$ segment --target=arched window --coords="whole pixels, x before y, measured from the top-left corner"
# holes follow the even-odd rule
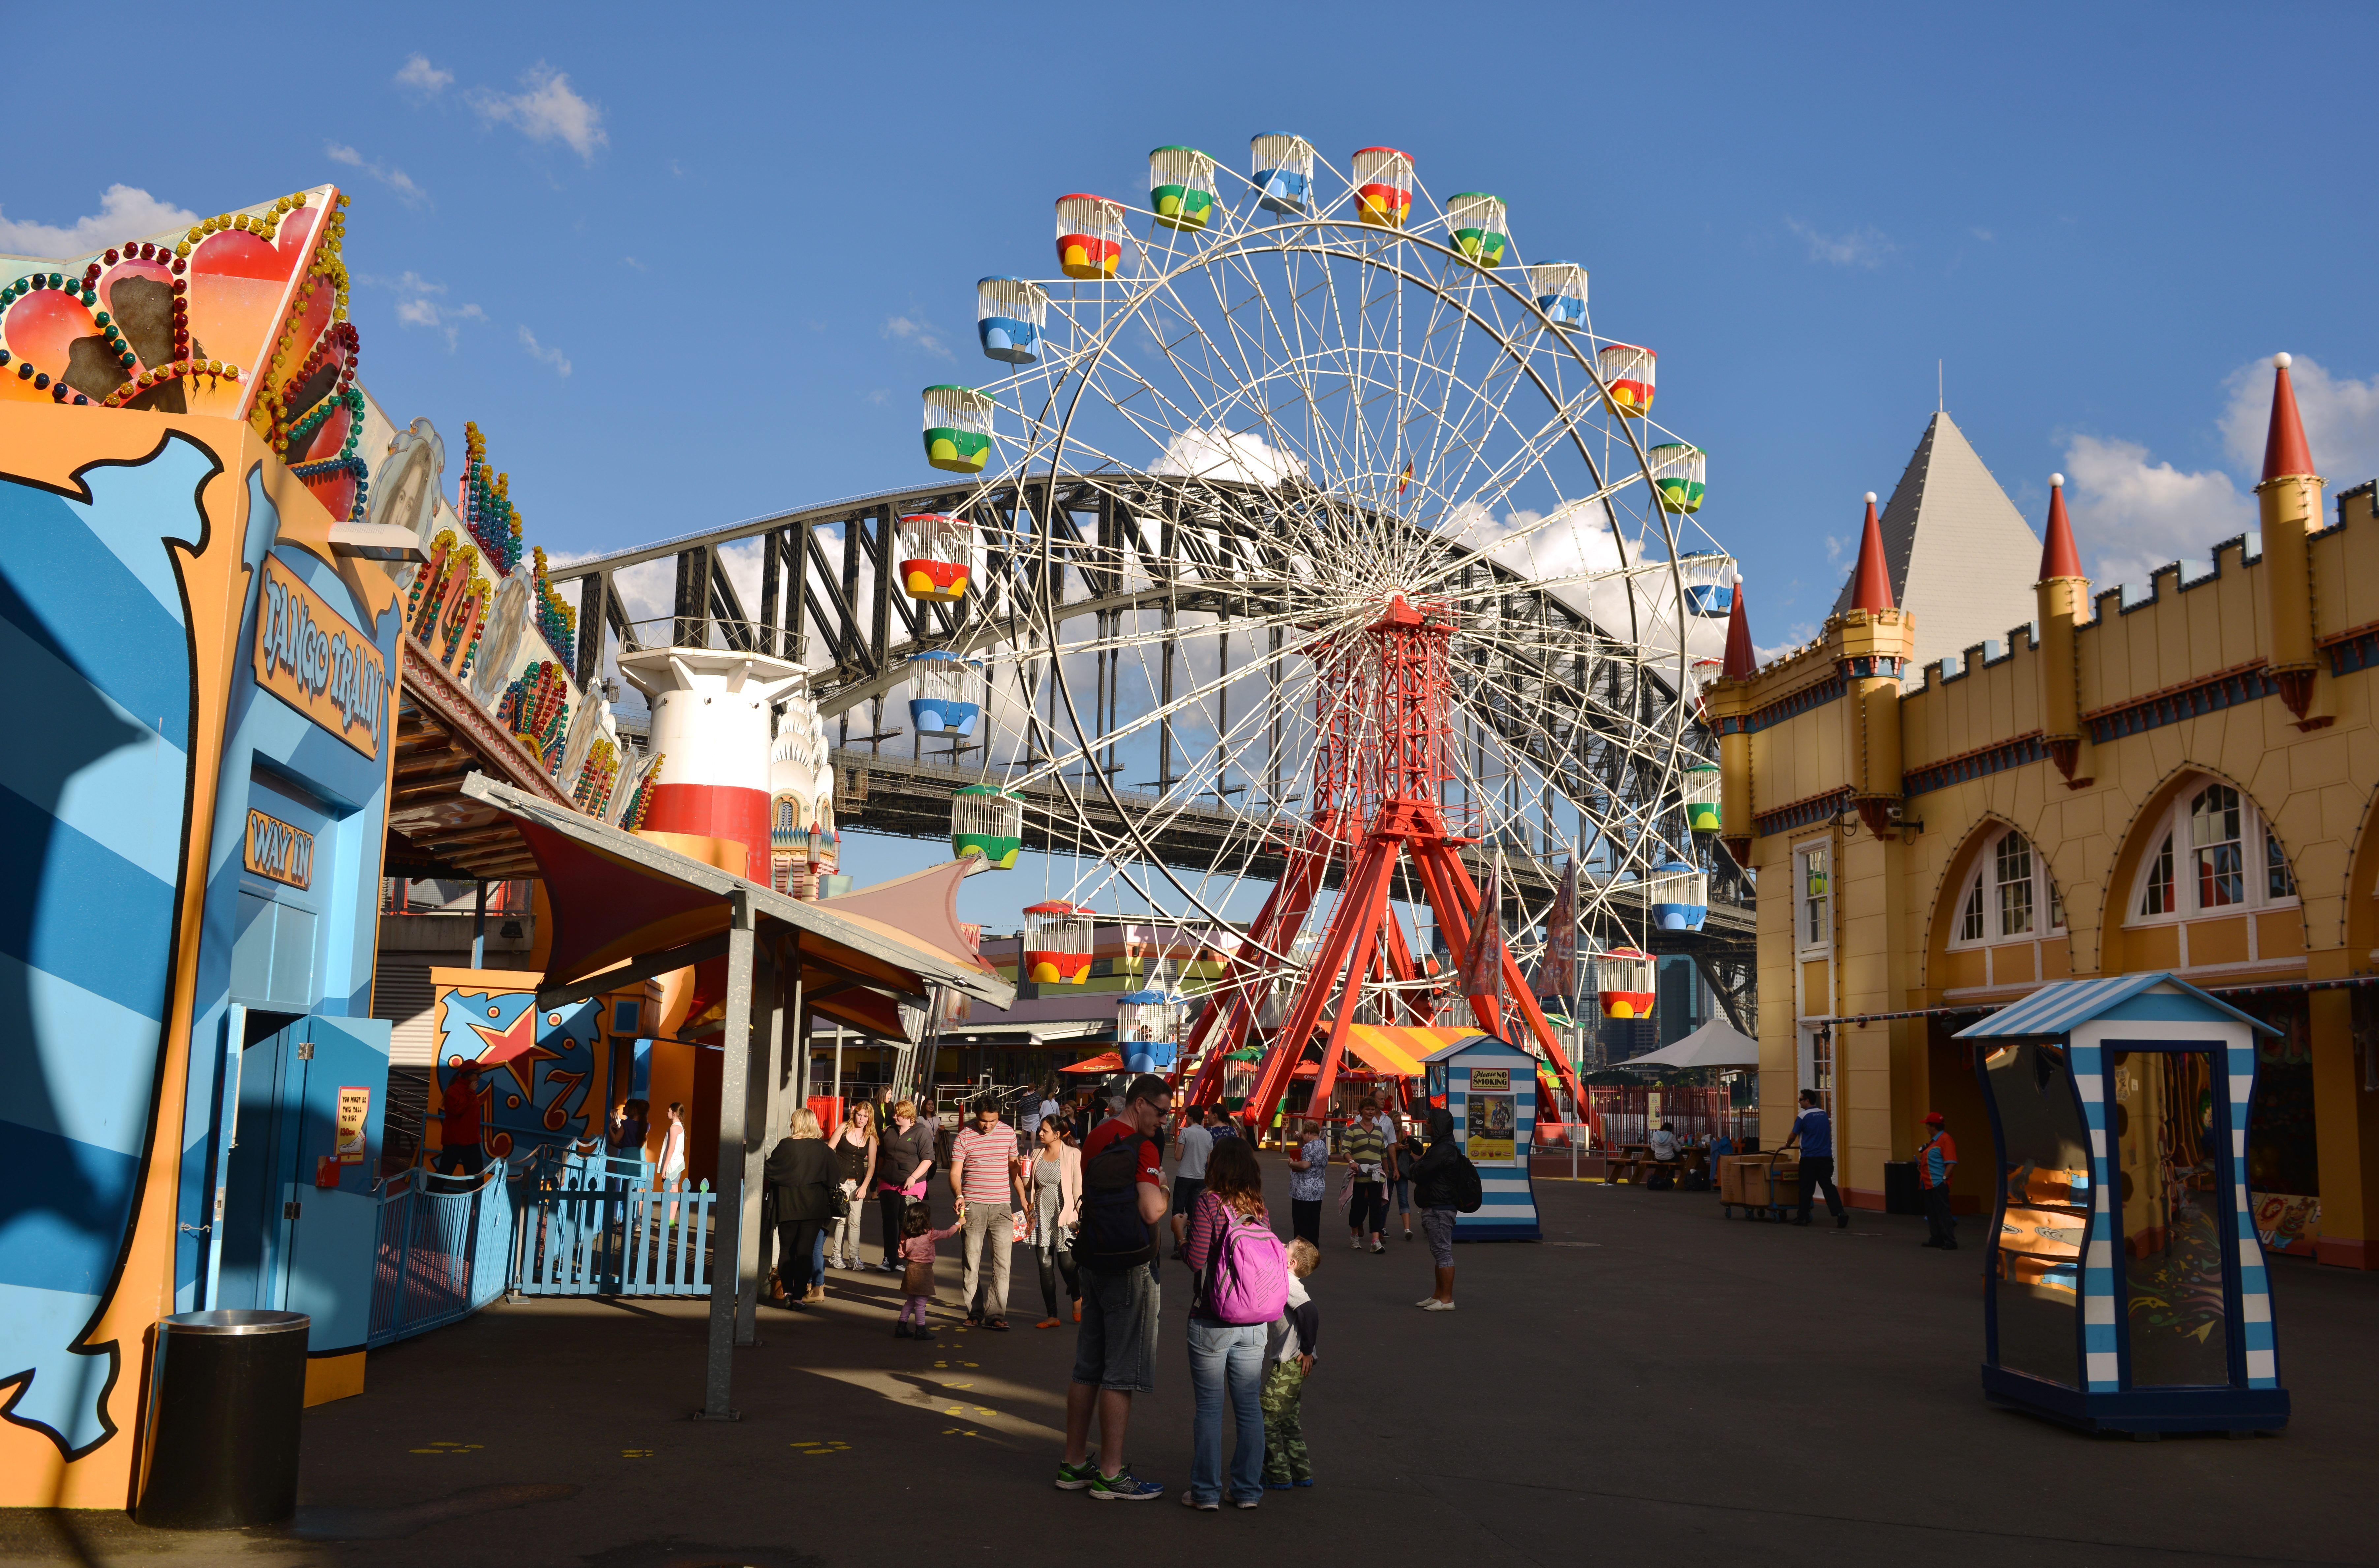
[[[1956,905],[1960,912],[1949,946],[1956,947],[2064,933],[2064,906],[2045,861],[2020,831],[2001,827],[1987,841]]]
[[[2298,893],[2284,849],[2253,807],[2235,788],[2217,780],[2205,780],[2183,790],[2151,831],[2129,907],[2126,923],[2136,924],[2215,915],[2295,903]]]

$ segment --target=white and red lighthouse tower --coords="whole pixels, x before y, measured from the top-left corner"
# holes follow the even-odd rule
[[[622,675],[646,697],[651,712],[648,748],[661,759],[650,786],[651,801],[641,832],[721,868],[766,884],[770,875],[770,707],[803,684],[807,671],[791,660],[756,653],[694,646],[625,651],[618,659]]]

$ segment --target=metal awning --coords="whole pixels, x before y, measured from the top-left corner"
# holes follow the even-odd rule
[[[556,1007],[671,971],[724,959],[719,1161],[704,1418],[731,1419],[732,1351],[756,1343],[761,1160],[787,1108],[785,1065],[789,1042],[799,1050],[805,1008],[834,1011],[829,997],[895,1010],[903,1000],[924,1007],[928,989],[947,986],[1002,1007],[1014,999],[1014,986],[987,971],[955,919],[955,894],[967,867],[960,862],[851,895],[839,908],[803,901],[580,814],[570,806],[473,772],[456,793],[511,823],[547,885],[552,924],[550,954],[537,1005]]]
[[[487,774],[554,806],[569,809],[570,802],[521,740],[501,729],[453,676],[408,633],[399,638],[402,678],[398,685],[393,771],[387,816],[388,840],[383,874],[463,880],[500,880],[535,877],[537,867],[513,820],[491,805],[462,796],[462,784],[473,773]]]

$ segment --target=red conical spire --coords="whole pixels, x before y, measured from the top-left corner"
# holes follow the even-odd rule
[[[2054,473],[2050,477],[2051,494],[2045,533],[2043,556],[2038,580],[2043,582],[2060,577],[2080,577],[2083,575],[2078,558],[2062,494],[2063,475]]]
[[[1747,623],[1744,585],[1739,579],[1734,588],[1721,674],[1727,680],[1745,680],[1757,672],[1757,661]]]
[[[1876,493],[1866,492],[1863,538],[1854,575],[1851,609],[1871,611],[1895,609],[1876,508]]]
[[[2316,474],[2302,428],[2289,373],[2292,356],[2283,352],[2274,356],[2276,378],[2263,475],[2264,482],[2284,476],[2311,476]]]

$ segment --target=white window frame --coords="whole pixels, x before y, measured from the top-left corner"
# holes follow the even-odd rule
[[[2144,849],[2123,906],[2125,928],[2148,927],[2298,908],[2301,899],[2296,891],[2275,899],[2268,894],[2268,846],[2277,842],[2252,796],[2227,780],[2211,776],[2196,776],[2177,792],[2143,840]],[[2244,898],[2237,903],[2200,905],[2191,827],[2192,806],[2205,790],[2217,785],[2237,793],[2240,818],[2240,857]],[[2140,912],[2160,849],[2169,836],[2173,851],[2173,909],[2154,915]],[[2284,844],[2279,844],[2282,859],[2288,866],[2292,887],[2297,881]]]
[[[1950,912],[1951,924],[1947,946],[1950,950],[1970,950],[2009,943],[2066,936],[2068,924],[2059,918],[2063,906],[2040,844],[2012,826],[2000,826],[1982,842],[1974,865],[1962,884]],[[1997,874],[1999,848],[2011,835],[2024,838],[2031,862],[2032,924],[2023,933],[2002,930],[2002,901]],[[1971,937],[1965,934],[1966,912],[1979,895],[1983,932]]]
[[[1830,952],[1833,947],[1832,936],[1839,875],[1832,862],[1833,841],[1829,838],[1795,843],[1792,850],[1792,914],[1796,952],[1805,957]],[[1827,892],[1825,899],[1824,936],[1814,940],[1806,935],[1810,899],[1806,896],[1807,859],[1813,853],[1826,856]]]

